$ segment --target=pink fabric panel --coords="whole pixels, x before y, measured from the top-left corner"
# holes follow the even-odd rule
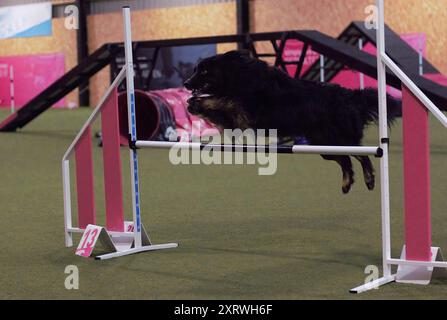
[[[85,133],[84,133],[75,149],[76,171],[77,198],[78,208],[78,224],[80,228],[84,228],[89,224],[95,224],[95,211],[94,192],[93,169],[92,147],[91,134],[91,129],[89,126]]]
[[[428,112],[424,106],[419,102],[407,88],[403,86],[403,133],[404,187],[405,231],[406,255],[407,260],[429,261],[431,258],[431,235],[430,212],[430,169],[429,146],[429,127]]]
[[[9,66],[13,65],[14,73],[14,77],[15,101],[16,107],[21,107],[45,89],[65,73],[65,59],[64,54],[60,53],[54,54],[34,55],[14,56],[0,57],[0,106],[10,106],[10,81]],[[55,104],[56,107],[66,107],[65,97]]]
[[[103,158],[105,197],[106,221],[106,229],[109,231],[124,231],[124,214],[123,205],[122,182],[120,150],[120,136],[119,127],[118,104],[117,92],[115,90],[106,101],[101,113],[102,138],[103,144]]]

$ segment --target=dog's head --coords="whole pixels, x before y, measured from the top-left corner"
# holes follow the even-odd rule
[[[263,74],[269,68],[265,62],[250,57],[247,51],[231,51],[226,53],[207,58],[203,60],[196,66],[192,75],[184,84],[185,88],[191,91],[194,97],[207,96],[232,97],[236,96],[252,94],[257,90],[262,90],[260,83],[262,83]]]

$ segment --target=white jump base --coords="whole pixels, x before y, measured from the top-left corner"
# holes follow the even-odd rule
[[[165,244],[161,244],[144,246],[133,248],[128,250],[115,252],[101,255],[95,257],[96,260],[105,260],[119,257],[127,255],[150,251],[154,251],[166,249],[176,248],[178,247],[178,243],[169,243]]]

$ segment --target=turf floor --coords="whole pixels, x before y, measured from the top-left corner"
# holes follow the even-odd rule
[[[143,220],[155,243],[179,241],[180,248],[123,257],[105,262],[74,256],[74,248],[64,248],[61,160],[63,154],[91,110],[85,109],[68,111],[56,110],[47,112],[18,133],[0,133],[0,210],[2,217],[0,228],[2,239],[0,274],[0,299],[398,299],[430,299],[447,297],[447,281],[436,280],[429,286],[391,284],[361,295],[348,294],[348,289],[362,283],[366,277],[364,270],[367,265],[380,265],[381,256],[379,188],[371,192],[363,185],[359,163],[354,163],[358,181],[349,195],[341,195],[339,167],[334,163],[325,161],[317,156],[279,156],[277,173],[272,176],[259,176],[256,165],[170,165],[167,150],[141,150],[140,159]],[[432,118],[431,127],[433,242],[447,250],[447,170],[447,131]],[[393,256],[399,256],[402,244],[402,164],[401,125],[399,121],[391,132],[391,193]],[[101,150],[94,146],[98,211],[103,212]],[[79,290],[67,290],[64,285],[66,265],[77,265],[80,275]],[[130,212],[129,192],[128,152],[123,148],[126,211]],[[364,144],[374,144],[377,139],[377,127],[370,127]],[[0,119],[8,114],[2,111]]]

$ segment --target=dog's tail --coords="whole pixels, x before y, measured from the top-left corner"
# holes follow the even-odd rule
[[[359,102],[363,109],[364,120],[368,123],[373,122],[377,122],[379,118],[378,103],[378,93],[376,89],[369,88],[362,90],[356,90],[355,94],[360,101]],[[388,124],[391,125],[395,119],[402,116],[402,104],[401,100],[395,98],[387,94],[387,108]]]

